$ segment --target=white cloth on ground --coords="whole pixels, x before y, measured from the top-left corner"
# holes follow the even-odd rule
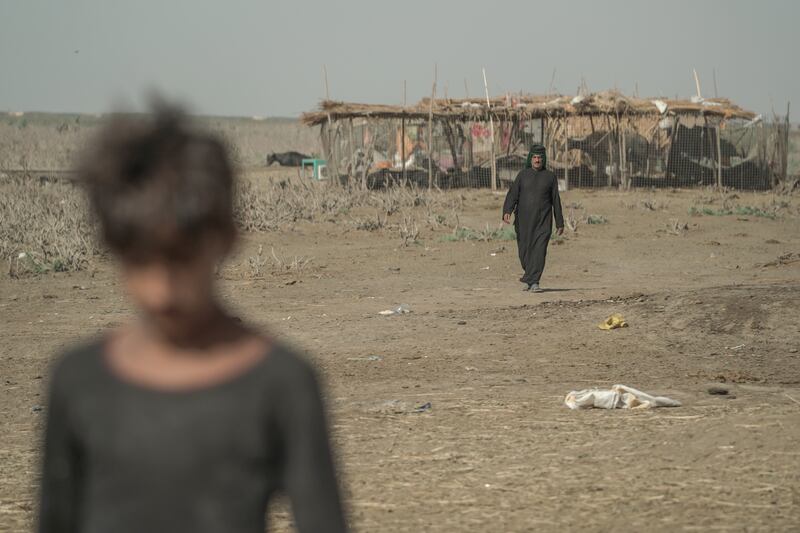
[[[671,398],[651,395],[628,386],[616,384],[610,390],[596,389],[585,389],[568,393],[565,399],[565,404],[571,409],[586,409],[591,408],[614,409],[618,408],[625,409],[643,409],[657,407],[677,407],[682,406],[680,402]]]

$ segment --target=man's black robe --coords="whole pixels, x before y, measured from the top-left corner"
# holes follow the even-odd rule
[[[503,209],[504,214],[515,213],[514,225],[516,233],[520,261],[525,272],[522,281],[528,284],[538,283],[544,269],[548,243],[552,232],[552,219],[555,215],[557,228],[563,228],[564,224],[557,180],[554,174],[547,169],[537,170],[527,167],[518,174],[507,194]]]

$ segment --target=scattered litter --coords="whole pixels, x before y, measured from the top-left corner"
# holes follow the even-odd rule
[[[431,410],[432,406],[431,402],[429,402],[417,407],[414,412],[425,412]]]
[[[411,312],[410,306],[406,304],[400,304],[397,308],[381,311],[377,314],[384,316],[390,316],[395,315],[406,314]]]
[[[594,389],[585,389],[568,393],[565,399],[565,405],[571,409],[601,408],[606,409],[642,409],[658,407],[677,407],[682,405],[679,401],[666,397],[654,396],[624,385],[616,384],[610,390]]]
[[[411,412],[413,407],[409,403],[396,400],[388,400],[369,410],[383,414],[405,414]]]
[[[628,324],[622,315],[617,313],[614,313],[608,317],[605,321],[598,325],[599,329],[606,330],[610,330],[620,328],[628,327]]]
[[[652,100],[651,102],[655,105],[658,110],[662,115],[666,112],[668,108],[668,104],[662,100]]]
[[[22,252],[18,254],[18,259],[22,259],[26,257],[28,255],[24,252]]]
[[[790,264],[796,262],[800,262],[800,253],[794,253],[790,252],[784,254],[780,256],[775,260],[756,266],[767,267],[773,267]]]
[[[476,367],[466,366],[465,369],[467,371],[476,371],[477,369]]]
[[[381,414],[407,414],[427,412],[432,409],[432,405],[430,402],[420,405],[398,400],[389,400],[369,409],[369,411]]]
[[[482,270],[488,270],[491,268],[488,266],[484,267],[483,266]]]
[[[297,283],[297,280],[286,281],[285,285],[289,286],[294,285]]]
[[[489,254],[491,255],[490,256],[494,257],[498,254],[497,253],[493,252]]]
[[[719,386],[710,386],[707,390],[708,394],[713,395],[727,395],[730,393],[729,392],[728,388]]]
[[[353,357],[346,359],[349,361],[381,361],[382,359],[381,357],[376,355],[371,355],[373,356],[363,357]]]
[[[39,412],[43,411],[43,407],[38,405],[34,406],[31,409],[32,412]]]
[[[741,344],[736,346],[731,347],[727,347],[725,348],[732,351],[734,350],[738,350],[745,347],[747,345],[745,344]]]
[[[751,127],[757,124],[763,120],[763,116],[760,114],[754,118],[750,121],[745,124],[744,125],[745,128]]]
[[[83,285],[74,285],[73,284],[72,289],[81,290],[88,290],[88,287],[87,287]]]

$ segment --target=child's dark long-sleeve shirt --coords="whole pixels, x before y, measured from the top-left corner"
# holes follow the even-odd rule
[[[299,532],[337,532],[346,530],[329,446],[326,421],[316,377],[308,364],[285,348],[276,345],[262,361],[245,373],[223,383],[196,390],[176,392],[159,391],[124,381],[113,374],[103,355],[104,343],[98,342],[66,354],[57,365],[52,378],[46,428],[39,522],[39,533],[104,533],[211,532],[264,533],[266,504],[277,490],[284,490],[290,499]]]

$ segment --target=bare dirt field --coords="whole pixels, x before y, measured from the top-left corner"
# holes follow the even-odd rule
[[[324,377],[344,491],[353,528],[360,531],[606,531],[619,528],[636,531],[789,531],[800,525],[800,201],[797,197],[740,192],[731,200],[740,207],[724,215],[718,193],[703,191],[630,192],[572,191],[561,194],[565,210],[581,223],[560,244],[551,243],[542,294],[523,293],[514,240],[449,240],[454,228],[423,225],[410,239],[401,214],[392,215],[394,227],[360,229],[345,216],[244,236],[238,250],[220,273],[223,298],[240,316],[285,337],[311,355]],[[133,315],[108,262],[98,261],[88,271],[0,280],[0,466],[0,530],[29,531],[34,514],[43,395],[49,365],[59,349],[113,327]],[[681,400],[680,408],[626,411],[569,411],[562,402],[567,391],[620,383]],[[503,196],[486,191],[455,191],[463,197],[458,223],[471,228],[497,227]],[[291,530],[289,507],[281,501],[270,511],[273,530]],[[625,316],[628,328],[602,332],[597,325],[615,311]],[[406,303],[412,312],[391,317],[377,313]],[[709,385],[725,386],[728,395],[709,395]],[[266,172],[252,172],[249,179],[267,180]]]

